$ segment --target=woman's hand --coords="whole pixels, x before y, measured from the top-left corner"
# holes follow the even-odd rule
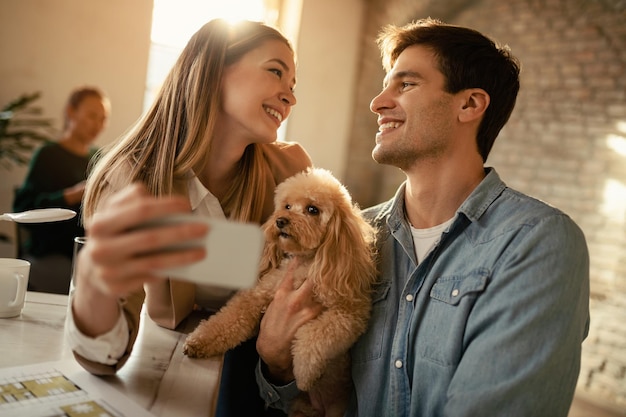
[[[159,279],[159,270],[185,265],[205,257],[205,248],[192,248],[173,251],[164,249],[173,245],[205,236],[209,227],[203,223],[180,223],[148,228],[137,228],[144,223],[174,214],[188,213],[190,209],[187,198],[179,196],[157,198],[150,195],[142,184],[133,184],[112,195],[96,213],[86,226],[87,242],[78,255],[74,279],[75,291],[73,299],[74,318],[79,329],[88,335],[93,336],[107,332],[115,323],[119,314],[118,299],[142,288],[143,284]]]
[[[313,299],[313,283],[307,279],[298,289],[294,289],[293,278],[293,270],[297,261],[292,262],[271,303],[268,307],[260,324],[260,330],[257,340],[256,347],[260,357],[265,365],[266,377],[273,383],[282,385],[294,381],[293,368],[293,360],[291,349],[296,332],[302,325],[315,318],[321,313],[323,307]]]
[[[84,193],[86,181],[82,181],[68,188],[64,189],[63,194],[65,200],[67,204],[71,206],[76,205],[81,203]]]

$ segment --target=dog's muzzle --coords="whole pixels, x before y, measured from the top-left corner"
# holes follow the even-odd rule
[[[283,217],[280,217],[276,219],[276,225],[280,230],[289,224],[289,220],[288,219]]]
[[[277,218],[275,223],[277,228],[279,231],[279,236],[282,238],[290,238],[291,236],[287,233],[286,233],[285,229],[289,224],[290,223],[288,219],[284,217],[281,217]]]

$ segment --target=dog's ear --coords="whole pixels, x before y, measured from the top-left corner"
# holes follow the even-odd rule
[[[359,208],[348,202],[342,202],[335,207],[335,211],[328,223],[325,237],[316,254],[312,269],[312,277],[315,281],[318,294],[323,298],[326,290],[331,298],[339,295],[343,297],[350,297],[356,293],[365,294],[370,291],[371,285],[375,277],[375,266],[373,254],[374,248],[374,229],[361,217]]]
[[[269,270],[277,268],[279,266],[282,259],[282,252],[280,249],[277,241],[273,239],[268,239],[266,238],[261,259],[259,270],[259,278],[266,274]],[[264,236],[267,236],[267,229],[273,227],[274,223],[271,219],[262,226]]]

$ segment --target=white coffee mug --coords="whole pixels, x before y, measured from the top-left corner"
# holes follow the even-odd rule
[[[27,260],[8,258],[0,258],[0,318],[14,317],[20,315],[24,306],[25,296],[27,289],[30,268],[30,264]]]

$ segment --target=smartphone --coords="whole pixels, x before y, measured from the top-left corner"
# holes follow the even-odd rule
[[[187,214],[170,216],[144,224],[139,228],[151,227],[183,222],[203,222],[209,224],[209,231],[205,238],[195,240],[179,245],[173,245],[167,249],[172,250],[199,245],[206,248],[206,257],[199,261],[185,266],[161,270],[162,276],[193,282],[200,285],[204,284],[237,290],[254,286],[258,277],[260,259],[264,243],[264,239],[261,227],[255,224],[237,222],[221,219],[213,219]]]

